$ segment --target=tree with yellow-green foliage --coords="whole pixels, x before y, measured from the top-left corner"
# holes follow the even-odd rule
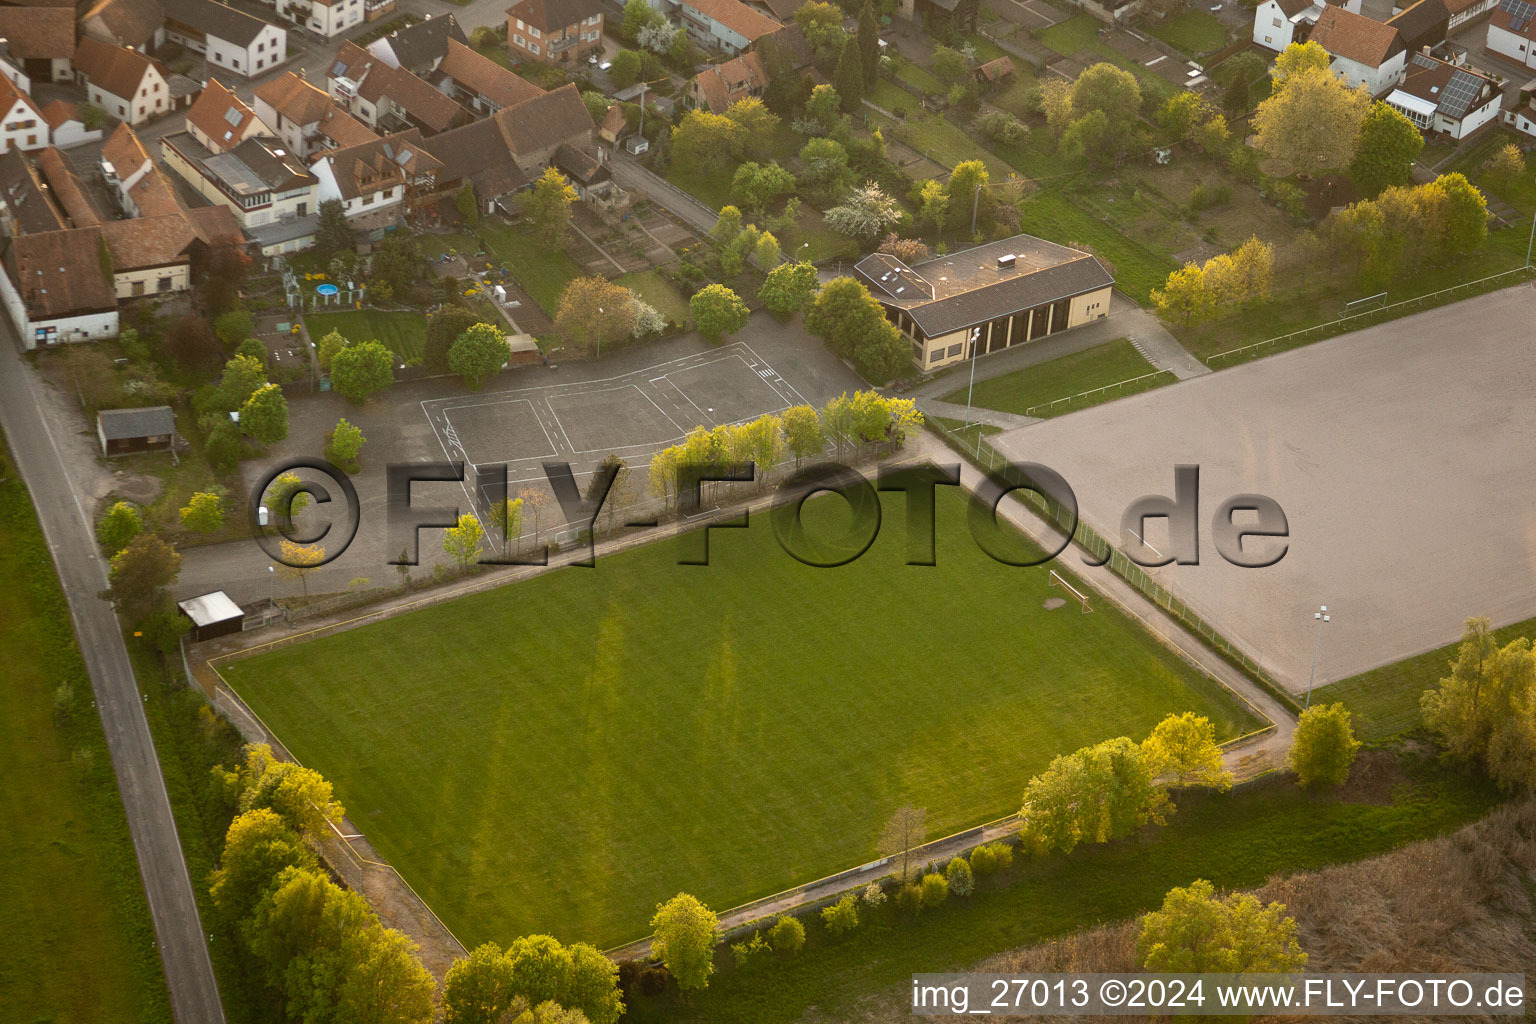
[[[572,217],[572,206],[578,197],[574,188],[554,166],[549,166],[535,183],[530,195],[524,201],[523,210],[539,239],[548,246],[554,247],[562,245]]]
[[[1309,960],[1296,939],[1296,920],[1285,916],[1285,906],[1273,902],[1264,907],[1252,894],[1236,893],[1220,898],[1210,882],[1199,878],[1187,887],[1170,889],[1160,909],[1144,914],[1137,946],[1142,968],[1161,973],[1299,973]]]
[[[1209,719],[1191,712],[1178,715],[1168,714],[1141,744],[1142,754],[1154,778],[1171,777],[1176,786],[1203,785],[1225,790],[1231,787],[1233,776],[1223,763],[1221,750],[1216,741],[1214,726]]]
[[[1450,756],[1463,763],[1478,764],[1505,791],[1528,791],[1536,787],[1536,656],[1528,639],[1518,638],[1501,647],[1496,642],[1487,618],[1469,618],[1449,675],[1423,694],[1420,701],[1424,724],[1440,738]]]
[[[1306,66],[1288,75],[1283,86],[1258,105],[1253,119],[1258,147],[1271,156],[1288,162],[1300,170],[1314,173],[1349,166],[1359,149],[1363,127],[1372,106],[1371,96],[1363,87],[1351,88],[1327,70]]]

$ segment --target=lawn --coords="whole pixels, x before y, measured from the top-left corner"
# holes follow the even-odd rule
[[[366,309],[305,314],[306,328],[315,344],[332,331],[338,331],[352,342],[375,340],[382,342],[403,360],[409,363],[419,362],[423,354],[426,337],[426,318],[417,312],[397,312]]]
[[[1421,724],[1419,700],[1424,691],[1436,687],[1441,679],[1449,674],[1449,666],[1456,656],[1459,642],[1377,668],[1317,689],[1313,694],[1313,703],[1343,702],[1356,715],[1359,734],[1366,739],[1380,739],[1415,728]],[[1499,646],[1518,638],[1536,638],[1536,619],[1527,619],[1493,632]]]
[[[1146,302],[1152,289],[1164,287],[1169,273],[1178,268],[1167,253],[1145,246],[1084,208],[1084,197],[1067,190],[1046,189],[1026,199],[1021,207],[1024,230],[1060,244],[1089,245],[1115,268],[1116,287],[1139,302]]]
[[[300,760],[330,777],[352,818],[468,946],[542,931],[607,947],[643,935],[655,904],[682,889],[722,909],[871,859],[881,824],[901,804],[925,805],[933,837],[1015,812],[1026,780],[1058,753],[1120,734],[1142,737],[1170,710],[1210,715],[1223,739],[1256,727],[1251,715],[1106,602],[1091,615],[1042,607],[1050,595],[1045,567],[1015,569],[987,559],[962,525],[966,501],[951,488],[939,489],[936,566],[908,567],[902,497],[885,498],[885,531],[863,557],[836,571],[810,568],[781,550],[765,516],[746,530],[713,530],[709,568],[676,564],[699,539],[667,540],[600,560],[591,571],[562,571],[224,666],[224,676]],[[807,536],[824,538],[846,527],[846,505],[829,497],[806,506]]]
[[[654,269],[642,272],[626,274],[616,279],[614,283],[632,290],[644,301],[648,303],[669,320],[681,324],[687,324],[691,321],[688,299],[681,294],[674,285]]]
[[[7,665],[0,678],[0,774],[11,783],[0,788],[0,900],[9,926],[0,930],[0,1003],[6,1021],[93,1022],[170,1022],[169,1003],[133,849],[89,679],[75,643],[69,612],[27,492],[0,446],[0,573],[8,583],[0,594],[0,663]]]
[[[938,96],[947,95],[948,89],[940,79],[924,67],[909,61],[899,61],[893,71],[894,75],[912,89],[921,95]]]
[[[1218,19],[1205,10],[1189,9],[1173,16],[1151,30],[1151,34],[1192,57],[1196,57],[1219,50],[1227,44],[1227,32]]]
[[[737,163],[729,158],[722,158],[707,165],[672,161],[664,175],[672,184],[698,199],[715,211],[732,203],[731,188]]]
[[[1171,383],[1175,379],[1170,375],[1164,375],[1128,388],[1105,392],[1070,403],[1064,402],[1052,408],[1036,408],[1052,402],[1156,372],[1127,339],[1121,339],[979,382],[975,385],[974,404],[979,407],[1024,415],[1047,417],[1059,415]],[[944,401],[965,403],[969,388],[962,387],[944,397]]]
[[[919,100],[906,90],[884,78],[879,78],[873,87],[866,91],[864,98],[874,105],[893,113],[909,113],[918,107]]]
[[[789,258],[814,262],[835,258],[855,260],[859,257],[860,247],[856,241],[826,226],[822,213],[808,206],[801,205],[795,223],[781,240],[783,252]]]
[[[479,230],[480,239],[544,311],[553,317],[558,310],[559,298],[570,280],[583,275],[582,269],[560,247],[552,247],[539,240],[528,227],[486,223]]]
[[[970,899],[954,898],[913,922],[887,903],[875,910],[859,906],[860,927],[845,939],[832,939],[818,921],[806,922],[808,945],[793,958],[770,957],[742,970],[719,950],[708,988],[681,998],[674,989],[657,998],[630,996],[626,1022],[708,1022],[712,1024],[787,1024],[803,1020],[892,1020],[871,1012],[871,1003],[900,998],[913,973],[968,970],[985,957],[1103,923],[1128,918],[1158,906],[1167,890],[1204,877],[1221,889],[1252,888],[1275,876],[1378,855],[1415,840],[1448,832],[1489,812],[1497,798],[1490,785],[1437,768],[1431,756],[1397,752],[1402,780],[1388,797],[1301,793],[1288,779],[1272,777],[1224,795],[1184,793],[1168,825],[1121,842],[1040,858],[1018,858],[1005,887],[982,881]]]
[[[992,181],[1005,181],[1010,173],[1010,166],[985,148],[961,128],[939,114],[930,114],[911,118],[898,129],[900,139],[943,167],[950,168],[963,161],[981,160],[986,164]]]
[[[1046,46],[1064,56],[1072,56],[1084,50],[1094,48],[1102,23],[1092,15],[1084,12],[1036,33],[1036,38]]]
[[[1518,134],[1505,128],[1489,133],[1466,153],[1458,157],[1446,170],[1459,171],[1488,192],[1503,199],[1518,210],[1528,214],[1536,207],[1536,177],[1531,172],[1536,171],[1536,156],[1525,152],[1526,173],[1519,175],[1512,181],[1492,184],[1483,169],[1492,156],[1505,145],[1513,143],[1518,146],[1521,140]]]

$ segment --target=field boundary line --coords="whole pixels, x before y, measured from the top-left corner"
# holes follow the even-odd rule
[[[1258,350],[1267,346],[1280,345],[1312,333],[1324,331],[1371,317],[1381,317],[1382,323],[1412,312],[1405,308],[1420,303],[1424,309],[1437,308],[1453,293],[1467,290],[1469,299],[1492,289],[1475,290],[1482,286],[1502,278],[1511,278],[1513,283],[1536,276],[1536,267],[1522,266],[1368,310],[1342,315],[1332,320],[1247,345],[1215,353],[1205,358],[1204,362],[1214,369],[1217,361],[1244,355],[1256,359]]]
[[[1048,410],[1062,403],[1070,403],[1089,396],[1117,389],[1164,375],[1173,375],[1176,383],[1178,378],[1171,369],[1160,369],[1149,373],[1078,393],[1073,395],[1034,405],[1026,409],[1021,415],[1039,418],[1037,410]]]

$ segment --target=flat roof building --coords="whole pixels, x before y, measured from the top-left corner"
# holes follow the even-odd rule
[[[855,272],[885,309],[888,317],[912,342],[914,364],[926,371],[1033,341],[1108,315],[1113,278],[1094,255],[1024,234],[928,260],[909,267],[889,254],[875,253],[858,262]]]

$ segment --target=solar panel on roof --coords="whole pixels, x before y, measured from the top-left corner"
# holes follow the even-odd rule
[[[1525,23],[1536,17],[1536,6],[1528,0],[1501,0],[1500,9],[1511,16],[1514,21]]]
[[[1440,62],[1422,53],[1414,53],[1411,59],[1417,66],[1428,69],[1434,69]]]
[[[231,107],[226,111],[225,120],[231,125],[238,126],[243,118],[242,115],[237,108]]]
[[[1469,110],[1481,91],[1481,80],[1466,72],[1457,69],[1453,74],[1440,99],[1439,109],[1448,116],[1461,117]]]
[[[346,70],[346,65],[342,62],[338,61],[333,65],[332,74],[334,76],[340,76],[344,74]]]

